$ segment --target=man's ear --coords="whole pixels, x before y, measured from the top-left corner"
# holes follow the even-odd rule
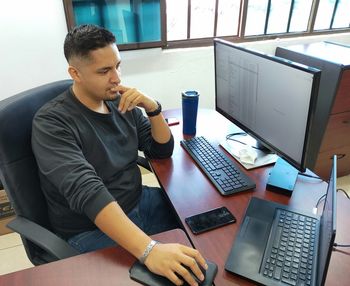
[[[76,82],[80,82],[80,74],[78,70],[78,69],[73,66],[69,65],[68,70],[68,72],[73,80]]]

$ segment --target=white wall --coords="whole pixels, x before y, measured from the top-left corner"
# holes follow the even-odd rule
[[[165,50],[157,49],[122,52],[122,79],[125,83],[138,88],[159,99],[165,108],[172,108],[181,107],[181,91],[188,89],[194,89],[200,91],[200,107],[215,108],[214,94],[215,90],[214,81],[214,58],[213,47],[205,47],[203,48],[192,48]],[[289,39],[279,39],[261,42],[242,43],[241,45],[253,49],[270,54],[274,54],[277,46],[282,46],[328,40],[336,42],[350,44],[350,33],[343,34],[297,38]]]
[[[8,97],[16,93],[41,84],[60,79],[67,78],[66,65],[63,55],[63,41],[67,31],[62,1],[60,0],[11,0],[9,1],[1,1],[0,16],[0,83],[1,88],[0,99]]]
[[[1,89],[0,100],[19,92],[51,81],[68,78],[67,65],[63,53],[63,42],[67,31],[62,0],[13,0],[2,3],[0,11],[0,53],[1,57],[0,72],[0,83]],[[214,72],[213,51],[212,47],[164,50],[158,49],[151,49],[122,52],[122,80],[125,85],[134,86],[161,101],[164,108],[175,108],[181,106],[181,91],[188,89],[194,89],[200,91],[200,106],[214,108]],[[306,42],[329,40],[350,44],[350,33],[337,35],[297,39],[277,40],[241,44],[267,53],[273,54],[276,46]]]
[[[127,51],[122,53],[122,63],[121,67],[122,75],[122,82],[126,85],[135,86],[161,101],[164,108],[175,108],[181,106],[181,91],[188,90],[196,90],[200,92],[200,106],[205,107],[209,107],[214,106],[214,72],[213,47],[206,47],[204,48],[168,50],[157,49],[133,51]]]

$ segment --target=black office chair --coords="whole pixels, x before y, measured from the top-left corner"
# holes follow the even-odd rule
[[[15,95],[0,102],[0,179],[9,198],[16,212],[16,218],[10,222],[7,226],[14,231],[19,233],[23,242],[28,258],[34,265],[38,265],[76,255],[79,253],[65,241],[53,233],[48,217],[47,206],[46,200],[41,190],[38,173],[38,167],[33,153],[31,147],[31,141],[32,121],[35,114],[38,109],[47,102],[63,92],[72,84],[72,80],[62,80],[34,88]],[[151,171],[147,159],[140,157],[138,163],[147,169]]]

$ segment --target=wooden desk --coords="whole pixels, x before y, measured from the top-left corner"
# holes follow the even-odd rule
[[[219,269],[214,283],[219,286],[230,285],[254,285],[250,282],[224,270],[224,265],[241,222],[250,198],[254,196],[311,211],[320,197],[326,190],[327,184],[316,179],[299,176],[295,189],[291,198],[266,190],[266,183],[271,167],[260,168],[247,172],[257,184],[256,189],[224,197],[220,194],[200,170],[180,145],[180,141],[183,137],[181,124],[171,127],[175,141],[175,148],[172,158],[165,160],[152,160],[151,163],[160,183],[165,190],[186,229],[195,247],[208,259],[217,262]],[[237,217],[237,223],[198,235],[193,235],[184,221],[185,217],[224,205]],[[218,144],[229,133],[233,132],[233,125],[218,113],[210,110],[200,110],[197,119],[197,136],[203,135],[213,143]],[[333,252],[327,281],[327,285],[350,285],[350,251],[345,248],[345,252]],[[344,199],[344,194],[338,193],[338,226],[336,242],[350,243],[350,234],[346,232],[350,227],[350,202]],[[170,110],[163,113],[168,117],[176,117],[182,120],[181,110]]]
[[[39,266],[0,276],[0,286],[22,286],[26,285],[41,286],[108,286],[114,285],[125,286],[140,286],[141,284],[135,282],[129,278],[129,269],[136,259],[121,247],[113,247],[84,254]],[[155,239],[162,242],[178,242],[190,246],[190,243],[182,230],[178,229],[151,236]]]

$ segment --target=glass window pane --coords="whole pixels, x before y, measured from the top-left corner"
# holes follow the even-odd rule
[[[245,34],[246,36],[253,35],[259,35],[264,34],[264,30],[266,18],[268,0],[251,0],[248,2],[247,21],[246,20]]]
[[[350,21],[350,1],[348,0],[340,0],[338,4],[337,9],[332,27],[333,28],[342,28],[349,27]]]
[[[287,27],[291,4],[291,0],[272,0],[271,2],[270,11],[267,30],[267,34],[279,33],[283,33],[287,32]]]
[[[76,1],[72,1],[76,25],[87,24],[87,23],[92,24],[101,25],[101,7],[94,1]]]
[[[131,0],[73,0],[72,2],[76,25],[85,24],[96,24],[106,28],[113,32],[117,39],[117,43],[121,44],[146,42],[161,41],[160,0],[139,0],[135,1]]]
[[[191,39],[196,38],[214,37],[214,27],[215,5],[215,1],[211,0],[191,0],[191,18],[190,37]]]
[[[227,36],[238,35],[238,27],[240,8],[240,0],[219,0],[218,10],[217,31],[217,36]]]
[[[294,3],[290,25],[289,32],[298,32],[307,31],[308,23],[310,15],[312,4],[312,0],[295,0]]]
[[[315,22],[314,29],[315,30],[329,29],[330,28],[331,20],[336,0],[320,0]]]
[[[166,0],[167,26],[167,40],[169,41],[176,40],[180,40],[187,39],[188,7],[188,0]]]

